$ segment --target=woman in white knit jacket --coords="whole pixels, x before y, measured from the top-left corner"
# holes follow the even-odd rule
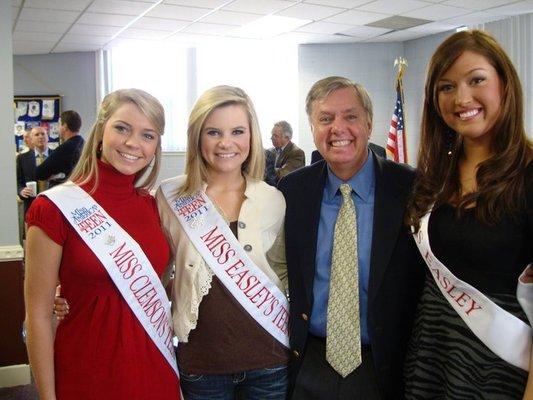
[[[174,255],[174,277],[172,299],[174,331],[179,340],[178,353],[182,389],[185,399],[285,399],[288,350],[273,330],[286,331],[287,306],[281,306],[285,290],[282,282],[286,277],[283,238],[285,202],[281,192],[262,181],[264,166],[264,154],[256,114],[250,99],[242,89],[229,86],[217,86],[203,93],[195,104],[189,119],[185,175],[176,177],[163,182],[156,195],[161,221]],[[193,244],[194,224],[204,225],[203,215],[193,224],[186,221],[204,210],[195,206],[205,200],[210,204],[225,227],[231,229],[233,241],[216,248],[212,237],[209,249]],[[238,269],[236,264],[223,270],[221,280],[210,266],[219,262],[223,251],[238,246],[238,253],[247,256],[258,272],[254,275],[245,268]],[[271,289],[254,290],[260,274],[273,285]],[[257,309],[269,317],[275,327],[270,327],[253,316]],[[197,193],[206,197],[199,200],[193,198]],[[245,295],[239,300],[239,288]],[[233,255],[236,251],[230,250],[227,255]],[[180,223],[179,214],[184,218]]]

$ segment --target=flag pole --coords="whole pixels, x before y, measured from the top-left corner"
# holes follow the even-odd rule
[[[403,57],[397,57],[395,61],[394,65],[398,67],[397,79],[397,83],[400,88],[400,93],[403,110],[403,116],[404,118],[402,140],[404,152],[405,159],[405,163],[408,163],[408,154],[406,144],[406,128],[405,123],[407,119],[404,96],[403,83],[403,77],[405,70],[408,66],[407,60]]]

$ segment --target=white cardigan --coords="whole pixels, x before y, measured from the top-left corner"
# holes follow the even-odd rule
[[[238,222],[238,238],[240,243],[250,249],[247,253],[255,264],[284,292],[283,284],[280,279],[286,280],[286,267],[284,255],[283,225],[285,213],[285,201],[283,195],[275,188],[261,181],[254,180],[247,177],[246,182],[245,199],[241,207]],[[189,333],[197,325],[199,306],[203,297],[210,291],[213,273],[193,245],[177,219],[172,212],[160,188],[156,192],[156,198],[162,226],[172,251],[175,273],[172,294],[172,315],[175,334],[180,342],[187,342]],[[174,187],[180,187],[187,178],[183,175],[163,181],[172,182]],[[274,253],[276,273],[267,260],[267,253],[270,249]],[[203,191],[208,186],[204,184]],[[272,249],[275,244],[277,249]]]

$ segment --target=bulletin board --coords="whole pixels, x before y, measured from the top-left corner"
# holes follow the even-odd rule
[[[20,151],[24,147],[23,136],[25,130],[30,130],[35,126],[42,126],[46,128],[49,138],[49,147],[53,149],[59,145],[59,120],[61,112],[61,96],[57,95],[44,95],[40,96],[14,96],[14,103],[15,120],[14,129],[16,152]]]

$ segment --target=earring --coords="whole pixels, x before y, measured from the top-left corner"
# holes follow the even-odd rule
[[[102,142],[100,141],[97,147],[97,152],[96,150],[97,157],[100,157],[102,152]]]
[[[452,156],[455,143],[456,139],[456,134],[453,130],[449,129],[446,132],[445,140],[445,144],[447,155],[451,157]]]

